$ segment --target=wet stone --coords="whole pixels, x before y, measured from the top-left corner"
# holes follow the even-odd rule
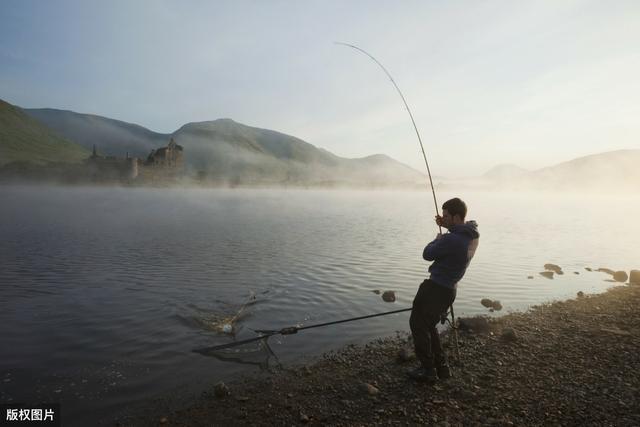
[[[513,342],[517,340],[518,339],[516,331],[512,328],[504,328],[502,332],[501,338],[505,341],[509,342]]]
[[[382,295],[382,299],[386,302],[395,302],[396,300],[395,292],[393,291],[385,291]]]
[[[224,382],[218,382],[214,387],[214,395],[218,398],[222,398],[227,396],[230,394],[228,388]]]
[[[618,282],[626,282],[628,278],[628,276],[626,272],[624,271],[616,271],[613,275],[613,279]]]

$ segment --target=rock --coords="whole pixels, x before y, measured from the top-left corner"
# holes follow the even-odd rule
[[[585,295],[583,291],[579,291],[577,294],[578,299],[579,298],[583,298]]]
[[[406,348],[402,348],[398,351],[397,360],[401,362],[407,362],[412,360],[416,357],[414,352],[409,349],[405,347]]]
[[[631,270],[630,272],[629,281],[630,283],[635,284],[640,284],[640,270]]]
[[[533,276],[527,276],[528,279],[532,279],[535,277]]]
[[[575,271],[574,270],[574,274],[579,275],[580,273],[581,272]]]
[[[160,424],[166,424],[168,422],[168,418],[166,417],[162,417],[159,421]]]
[[[373,396],[378,394],[379,393],[379,389],[372,385],[367,383],[361,383],[359,386],[360,391],[368,395]]]
[[[225,397],[230,394],[228,388],[224,382],[218,382],[214,387],[214,394],[217,398],[221,398]]]
[[[552,271],[542,271],[544,272],[540,272],[539,274],[549,279],[553,279],[554,277],[554,272]]]
[[[618,282],[626,282],[628,278],[628,276],[626,272],[624,271],[616,271],[613,275],[613,279]]]
[[[490,308],[493,306],[493,302],[492,300],[487,298],[483,298],[481,301],[481,304],[485,307]]]
[[[395,292],[393,291],[385,291],[382,295],[382,299],[386,302],[395,302],[396,300]]]
[[[310,421],[309,416],[302,412],[300,412],[299,415],[300,422],[304,423],[308,423]]]
[[[503,308],[500,302],[501,301],[495,300],[492,303],[492,309],[499,311]]]
[[[517,335],[515,330],[511,328],[503,328],[501,338],[504,340],[508,342],[512,342],[517,340]]]
[[[381,291],[376,289],[377,290],[373,290],[372,292],[377,295],[380,295]]]
[[[608,268],[599,268],[595,271],[602,272],[604,272],[608,274],[613,275],[615,272],[612,270]]]
[[[560,266],[550,263],[548,263],[544,265],[544,269],[547,270],[555,272],[557,274],[563,274],[562,268]]]
[[[586,270],[590,272],[593,271],[592,268],[588,267],[585,267],[585,271]]]
[[[458,328],[464,331],[470,331],[478,333],[488,333],[490,330],[490,326],[488,318],[481,316],[474,316],[476,317],[464,318],[458,318]]]

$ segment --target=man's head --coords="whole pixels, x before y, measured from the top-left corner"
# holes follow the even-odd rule
[[[465,219],[467,211],[466,205],[461,199],[457,198],[453,198],[445,202],[442,207],[443,212],[442,217],[442,225],[447,229],[454,225],[464,224]]]

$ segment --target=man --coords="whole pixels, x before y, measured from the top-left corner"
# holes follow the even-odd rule
[[[434,382],[439,378],[444,379],[449,378],[451,374],[440,341],[436,326],[441,316],[455,300],[457,284],[462,278],[479,243],[479,235],[475,221],[464,222],[467,211],[466,204],[457,197],[445,202],[442,207],[442,216],[436,216],[436,224],[449,230],[445,235],[438,234],[435,240],[428,244],[423,251],[423,258],[428,261],[434,261],[429,268],[430,277],[421,284],[413,302],[410,323],[417,358],[421,363],[420,367],[408,372],[409,377],[419,381]]]

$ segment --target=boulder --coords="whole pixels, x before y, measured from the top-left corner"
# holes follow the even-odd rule
[[[382,295],[382,299],[386,302],[395,302],[396,300],[395,292],[393,291],[385,291]]]
[[[359,386],[360,391],[366,394],[371,396],[376,395],[379,393],[379,389],[372,385],[367,383],[361,383]]]
[[[616,271],[613,275],[613,279],[618,282],[626,282],[628,278],[626,271]]]
[[[486,333],[490,332],[490,324],[488,318],[483,316],[474,316],[476,317],[462,318],[458,318],[458,327],[460,330],[473,332],[478,333]]]
[[[397,357],[398,361],[403,362],[407,362],[412,360],[416,358],[415,353],[408,348],[404,347],[399,350],[398,353]]]
[[[487,308],[491,308],[493,306],[493,302],[492,300],[487,298],[484,298],[480,301],[483,306]]]
[[[629,281],[630,283],[635,284],[640,284],[640,270],[631,270],[630,272]]]
[[[512,342],[517,340],[518,338],[516,331],[512,328],[504,328],[502,331],[501,338],[506,341],[508,342]]]
[[[557,274],[563,274],[562,268],[560,266],[550,263],[548,263],[544,265],[544,269],[547,270],[555,272]]]
[[[214,395],[218,398],[223,398],[229,395],[229,390],[225,383],[223,382],[218,382],[214,387]]]
[[[554,272],[552,271],[542,271],[544,272],[540,272],[539,274],[549,279],[553,279],[554,277]]]

